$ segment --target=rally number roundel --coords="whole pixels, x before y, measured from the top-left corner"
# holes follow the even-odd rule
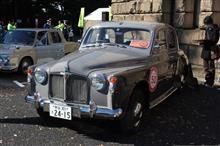
[[[157,88],[158,82],[158,69],[156,67],[152,67],[150,70],[149,79],[148,83],[149,81],[149,90],[150,92],[154,92]]]

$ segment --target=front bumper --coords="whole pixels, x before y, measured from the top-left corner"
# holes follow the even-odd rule
[[[18,67],[17,66],[13,66],[9,65],[0,64],[0,70],[7,71],[12,71],[17,70]]]
[[[72,116],[73,117],[81,118],[82,117],[99,118],[110,119],[114,119],[119,118],[122,114],[122,110],[121,108],[115,109],[111,109],[103,107],[100,107],[94,105],[94,102],[90,102],[90,104],[89,105],[73,104],[70,105],[65,103],[66,102],[54,101],[55,100],[42,99],[39,95],[35,94],[34,96],[26,96],[25,99],[27,103],[29,103],[34,104],[36,108],[42,108],[45,112],[49,112],[49,104],[52,103],[56,102],[56,104],[64,105],[64,104],[70,107],[71,107],[73,113]],[[73,112],[77,110],[77,112]],[[95,106],[95,108],[93,107]]]

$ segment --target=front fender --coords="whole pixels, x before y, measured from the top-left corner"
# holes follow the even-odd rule
[[[114,75],[115,76],[119,78],[119,80],[118,84],[119,84],[116,89],[117,92],[114,94],[113,99],[113,107],[115,108],[119,108],[126,109],[128,104],[129,104],[130,98],[134,90],[139,84],[145,82],[147,85],[147,80],[149,71],[147,67],[143,67],[139,68],[133,69],[132,70],[119,73]],[[148,89],[146,85],[146,90]]]

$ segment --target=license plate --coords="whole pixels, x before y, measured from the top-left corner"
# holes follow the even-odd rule
[[[71,107],[66,106],[62,106],[53,104],[50,104],[49,109],[49,113],[51,117],[61,118],[62,119],[71,120],[72,118],[72,116]]]

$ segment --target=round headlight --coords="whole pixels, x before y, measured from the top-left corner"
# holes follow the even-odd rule
[[[99,91],[105,88],[106,84],[106,80],[104,75],[102,74],[92,74],[90,77],[92,87],[93,87],[97,90]]]
[[[35,76],[36,81],[41,84],[45,83],[45,82],[47,79],[47,75],[46,71],[39,70],[37,71],[36,71],[34,76]]]

